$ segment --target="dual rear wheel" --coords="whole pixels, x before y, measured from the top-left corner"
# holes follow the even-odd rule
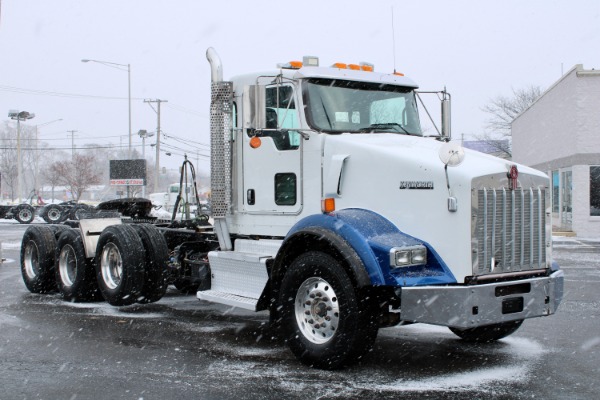
[[[123,225],[108,226],[99,237],[94,259],[86,256],[81,230],[60,225],[40,226],[30,226],[23,236],[21,253],[21,271],[26,286],[32,293],[46,293],[58,290],[64,299],[71,301],[95,301],[103,298],[112,305],[119,306],[132,304],[136,302],[147,303],[158,301],[165,293],[167,288],[166,269],[168,251],[165,239],[155,227],[147,224],[135,225]]]

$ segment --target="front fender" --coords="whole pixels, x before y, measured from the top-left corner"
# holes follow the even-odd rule
[[[375,212],[363,209],[352,208],[340,210],[329,214],[318,214],[310,216],[296,223],[288,233],[280,250],[284,253],[288,247],[285,243],[297,240],[302,233],[319,230],[329,232],[322,240],[332,240],[327,237],[337,237],[354,251],[360,262],[370,283],[375,286],[386,285],[397,287],[456,283],[456,279],[434,249],[427,243],[402,232],[391,222]],[[428,263],[424,266],[390,269],[390,250],[394,247],[405,247],[419,245],[424,245],[428,250]],[[360,274],[354,267],[360,283]]]

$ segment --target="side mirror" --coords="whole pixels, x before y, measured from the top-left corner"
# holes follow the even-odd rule
[[[244,127],[247,129],[255,129],[260,130],[266,127],[266,94],[265,86],[259,85],[249,85],[244,87],[243,100],[243,107]]]
[[[449,141],[451,138],[451,111],[450,94],[445,91],[442,92],[443,97],[441,103],[441,127],[442,131],[441,133],[442,137],[447,138]]]

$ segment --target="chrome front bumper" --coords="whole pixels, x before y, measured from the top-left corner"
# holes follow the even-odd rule
[[[555,313],[563,297],[564,273],[559,269],[548,277],[527,279],[523,280],[468,286],[435,286],[403,287],[401,293],[401,320],[462,328],[468,328],[510,321],[550,315]]]

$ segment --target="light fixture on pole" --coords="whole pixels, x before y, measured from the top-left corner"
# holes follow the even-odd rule
[[[17,120],[17,187],[18,203],[21,203],[22,199],[22,162],[21,155],[20,132],[20,121],[24,121],[35,117],[35,113],[30,113],[26,111],[9,110],[8,117],[14,120]]]
[[[112,62],[104,61],[89,59],[83,59],[80,61],[85,63],[89,62],[93,62],[121,70],[126,70],[128,75],[128,134],[129,138],[128,147],[128,159],[131,159],[132,145],[132,132],[131,109],[131,68],[130,64],[121,64]],[[127,188],[128,198],[130,189],[128,184]]]
[[[146,160],[145,155],[145,140],[146,138],[154,136],[154,133],[150,133],[145,130],[140,130],[139,129],[138,134],[142,139],[142,157],[145,161]],[[146,198],[145,197],[146,195],[145,193],[146,185],[146,181],[145,181],[143,186],[142,187],[142,197]]]

